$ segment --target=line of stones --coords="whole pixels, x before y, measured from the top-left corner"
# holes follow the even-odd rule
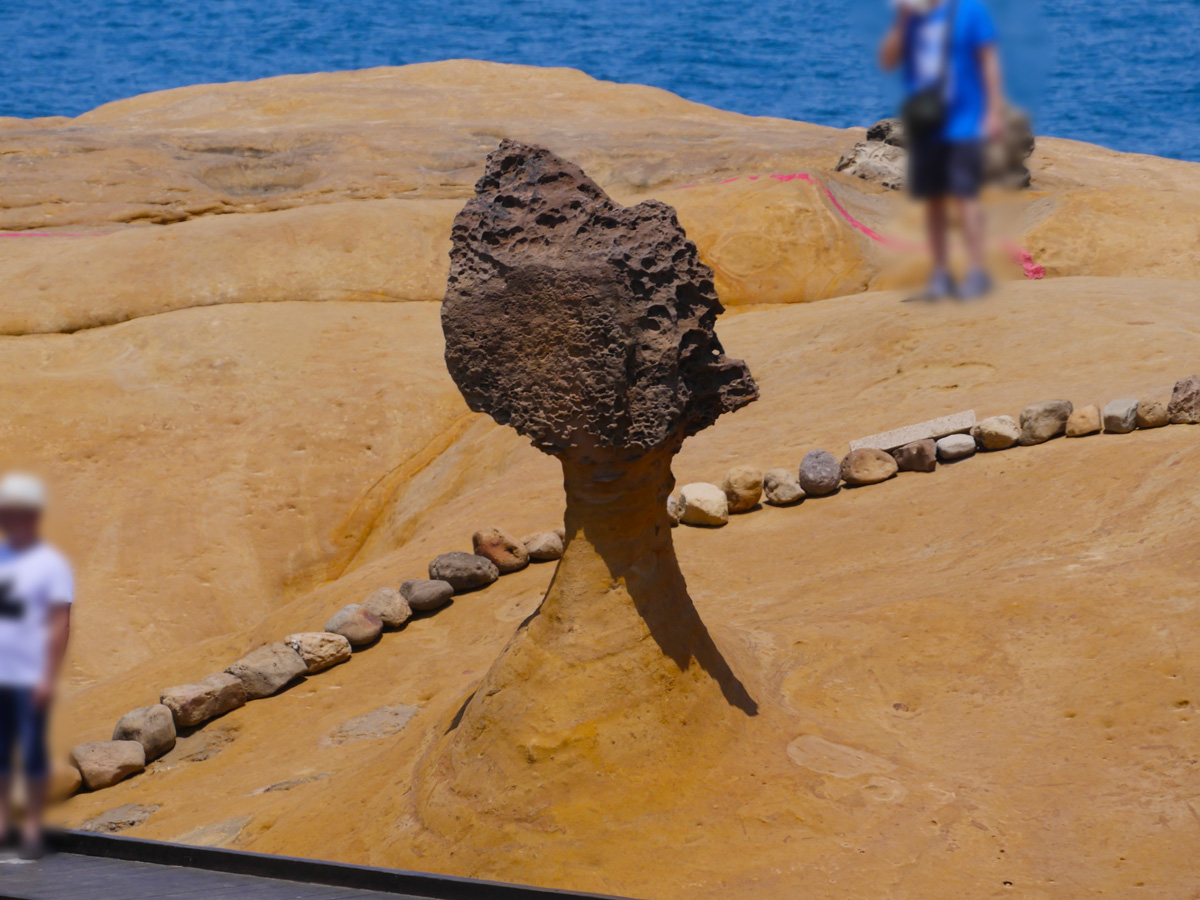
[[[1093,404],[1076,409],[1068,399],[1031,403],[1020,412],[1019,420],[1007,415],[996,415],[937,439],[921,439],[893,447],[857,447],[840,459],[825,450],[813,450],[804,456],[798,471],[780,468],[763,471],[747,465],[732,468],[720,485],[701,482],[686,484],[668,502],[668,512],[674,523],[717,528],[727,523],[731,514],[753,510],[763,501],[774,506],[798,505],[806,496],[823,496],[835,493],[842,485],[861,486],[883,482],[902,472],[934,472],[938,464],[966,459],[979,451],[997,451],[1043,443],[1057,436],[1078,437],[1099,433],[1122,434],[1174,424],[1200,424],[1200,376],[1194,375],[1177,381],[1168,404],[1156,399],[1115,399],[1101,408]]]
[[[69,767],[56,768],[53,790],[56,799],[64,799],[82,788],[98,791],[139,772],[174,747],[178,731],[195,728],[250,701],[272,696],[302,676],[315,674],[348,660],[354,650],[373,646],[384,630],[400,628],[416,613],[433,613],[458,594],[479,589],[534,562],[558,560],[563,555],[565,535],[561,528],[516,539],[497,528],[485,528],[472,535],[473,553],[451,552],[439,555],[429,564],[429,578],[404,581],[399,588],[380,587],[361,602],[343,607],[326,624],[324,632],[297,633],[255,649],[222,672],[162,691],[159,704],[135,709],[119,719],[111,740],[85,743],[71,750]],[[1200,375],[1177,381],[1168,405],[1156,400],[1117,399],[1102,408],[1092,405],[1076,409],[1068,399],[1039,402],[1024,407],[1018,420],[1006,415],[991,416],[971,426],[967,432],[914,441],[889,450],[859,446],[840,460],[824,449],[808,452],[796,473],[788,469],[759,470],[749,466],[734,467],[720,486],[700,482],[688,484],[667,501],[672,522],[700,526],[724,526],[730,514],[757,509],[761,500],[776,506],[795,506],[807,496],[831,495],[843,485],[860,486],[882,482],[902,471],[933,472],[939,463],[955,462],[975,454],[1043,443],[1062,434],[1074,438],[1099,433],[1121,434],[1173,424],[1200,424]]]
[[[84,788],[94,791],[109,787],[145,770],[146,766],[174,748],[179,732],[196,728],[251,701],[269,698],[303,676],[315,674],[351,659],[352,652],[375,645],[384,630],[400,629],[416,614],[436,612],[458,594],[488,586],[502,575],[520,570],[532,562],[558,560],[564,552],[564,529],[527,535],[518,541],[496,528],[486,528],[473,535],[474,553],[454,552],[441,554],[430,563],[428,579],[409,579],[396,588],[388,586],[375,589],[362,602],[344,606],[326,623],[324,632],[295,633],[255,649],[225,669],[193,683],[169,687],[161,692],[160,703],[131,710],[117,722],[111,740],[82,743],[71,750],[67,765],[55,764],[50,791],[54,800],[62,801]]]

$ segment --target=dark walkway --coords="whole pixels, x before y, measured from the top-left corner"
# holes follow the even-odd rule
[[[0,859],[0,896],[17,900],[173,900],[226,900],[350,900],[354,898],[389,900],[413,896],[303,883],[148,863],[90,857],[64,853],[50,856],[36,863],[20,863]]]
[[[81,832],[53,831],[48,842],[54,852],[38,862],[22,862],[9,855],[0,857],[0,900],[357,900],[566,900],[599,896],[438,875],[173,844]]]

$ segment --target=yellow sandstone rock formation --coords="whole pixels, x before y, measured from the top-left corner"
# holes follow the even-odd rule
[[[973,308],[914,308],[883,287],[891,263],[809,183],[726,178],[810,170],[868,227],[912,236],[902,199],[827,171],[861,133],[721,113],[653,89],[605,84],[579,74],[467,62],[184,89],[115,103],[74,120],[0,121],[0,228],[105,237],[0,238],[1,461],[39,467],[54,485],[52,524],[78,566],[80,604],[54,736],[59,749],[108,737],[121,714],[157,701],[159,689],[216,673],[260,644],[310,630],[378,587],[424,576],[428,561],[491,524],[517,535],[554,528],[565,507],[559,466],[513,433],[469,412],[445,370],[437,302],[446,273],[449,225],[502,136],[537,142],[576,160],[622,204],[655,196],[675,206],[732,311],[718,325],[726,348],[754,371],[762,399],[688,441],[673,467],[678,482],[718,482],[734,464],[794,468],[809,448],[841,454],[850,439],[965,409],[1015,416],[1027,402],[1064,397],[1081,406],[1127,396],[1165,400],[1175,380],[1198,370],[1200,263],[1194,232],[1200,167],[1043,138],[1030,162],[1034,187],[1003,210],[1048,278],[1004,283],[993,301]],[[347,662],[186,735],[144,774],[69,801],[57,814],[73,827],[126,803],[158,808],[125,834],[655,897],[945,898],[983,895],[1188,897],[1200,890],[1195,864],[1200,605],[1195,597],[1200,429],[1172,426],[986,453],[933,474],[903,473],[883,484],[734,517],[722,530],[677,528],[678,559],[696,609],[760,708],[719,761],[649,753],[630,777],[671,788],[637,803],[608,804],[603,786],[565,798],[559,830],[476,843],[464,824],[457,845],[424,828],[417,768],[547,590],[554,564],[534,564],[393,633]]]

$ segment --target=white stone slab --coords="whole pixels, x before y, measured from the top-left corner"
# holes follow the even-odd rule
[[[969,410],[855,440],[850,442],[850,449],[872,448],[888,451],[915,441],[929,439],[937,440],[948,435],[966,433],[977,423],[974,410]]]

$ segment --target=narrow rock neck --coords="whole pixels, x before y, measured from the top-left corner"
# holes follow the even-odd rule
[[[568,550],[572,542],[582,540],[591,546],[608,564],[614,576],[624,575],[623,569],[650,552],[656,554],[671,546],[671,523],[665,506],[674,484],[671,465],[680,443],[674,442],[633,459],[615,452],[607,459],[593,453],[587,461],[566,458],[562,460],[566,498],[565,524]]]

